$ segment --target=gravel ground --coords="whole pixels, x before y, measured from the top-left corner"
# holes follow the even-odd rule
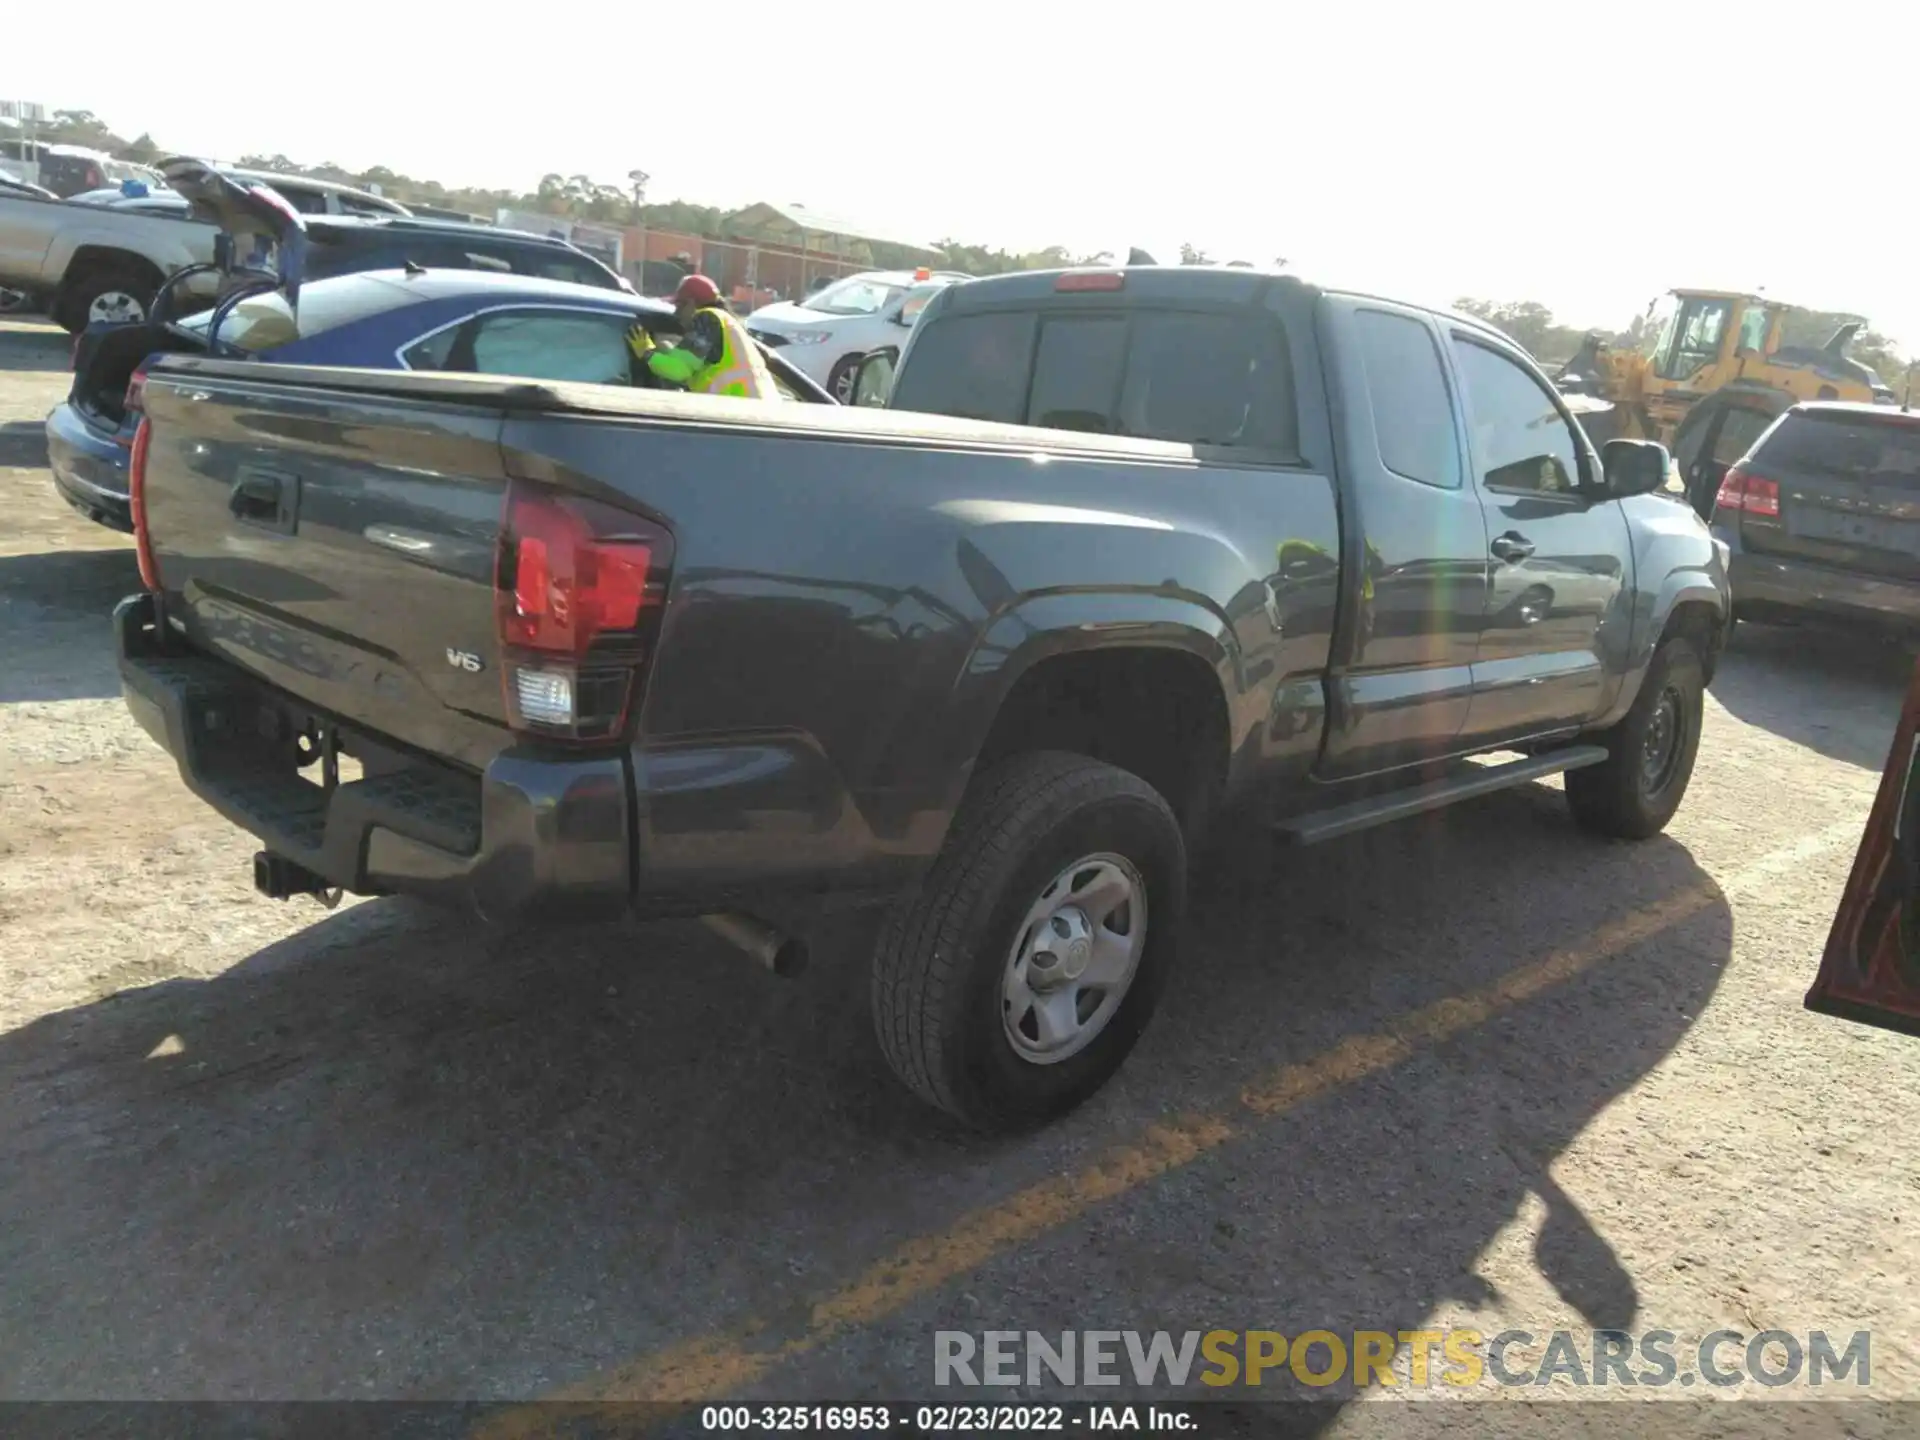
[[[30,321],[0,324],[0,1130],[0,1398],[528,1398],[552,1394],[915,1398],[930,1391],[935,1329],[1583,1329],[1873,1332],[1873,1396],[1920,1399],[1920,1172],[1920,1045],[1800,1009],[1895,722],[1907,656],[1801,632],[1743,629],[1714,687],[1693,791],[1667,836],[1640,846],[1604,845],[1574,831],[1552,786],[1535,786],[1315,852],[1249,855],[1204,880],[1182,975],[1122,1078],[1084,1112],[1032,1139],[988,1144],[954,1133],[890,1081],[868,1032],[860,927],[834,938],[803,981],[775,981],[689,927],[619,927],[507,938],[401,901],[274,904],[250,890],[250,841],[194,802],[118,702],[105,614],[137,581],[131,543],[72,514],[50,491],[39,421],[65,390],[65,337]],[[1312,1429],[1358,1434],[1377,1405],[1315,1413]],[[1489,1434],[1496,1411],[1434,1423]],[[1745,1385],[1729,1397],[1807,1397]]]

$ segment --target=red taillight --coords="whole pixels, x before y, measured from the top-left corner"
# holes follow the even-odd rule
[[[1125,285],[1125,274],[1118,271],[1077,271],[1064,273],[1057,277],[1054,288],[1059,292],[1122,291]]]
[[[122,428],[117,437],[122,444],[130,443],[124,439],[126,419],[139,421],[144,419],[144,391],[146,376],[144,369],[137,369],[130,378],[123,397],[123,414]]]
[[[517,730],[576,739],[604,739],[623,731],[635,678],[643,661],[652,621],[663,601],[672,540],[662,528],[612,505],[516,481],[510,485],[504,504],[496,574],[496,607],[505,701],[510,722]]]
[[[129,465],[129,490],[131,515],[135,533],[139,571],[142,582],[149,591],[157,591],[161,588],[159,575],[150,539],[145,493],[146,471],[151,435],[150,421],[143,417],[139,423],[133,443]]]
[[[1780,513],[1779,485],[1774,480],[1754,475],[1737,465],[1726,472],[1716,498],[1716,509],[1740,511],[1767,518],[1777,518]]]

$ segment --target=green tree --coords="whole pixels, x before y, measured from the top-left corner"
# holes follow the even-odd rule
[[[114,153],[125,147],[127,143],[90,110],[55,110],[50,125],[41,131],[41,138],[47,141],[86,147]]]

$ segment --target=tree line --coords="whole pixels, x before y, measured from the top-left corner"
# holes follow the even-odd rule
[[[728,211],[682,199],[655,203],[645,199],[643,178],[624,186],[597,181],[585,174],[547,173],[531,192],[451,186],[402,174],[381,165],[357,172],[334,163],[300,164],[281,154],[249,154],[237,162],[248,168],[302,175],[373,189],[404,204],[429,206],[491,219],[502,208],[615,225],[637,225],[718,240],[752,239],[730,224]],[[1532,301],[1497,301],[1464,296],[1455,305],[1502,330],[1544,364],[1558,365],[1573,356],[1590,330],[1561,324],[1546,305]],[[1111,252],[1079,253],[1058,245],[1021,253],[946,237],[935,243],[946,254],[941,267],[978,277],[1026,270],[1115,263]],[[89,110],[58,110],[39,136],[45,141],[89,146],[138,163],[152,164],[167,154],[146,131],[127,141]],[[1874,369],[1898,390],[1903,383],[1908,363],[1885,335],[1865,328],[1854,338],[1848,353]],[[1865,318],[1840,312],[1805,311],[1788,318],[1784,344],[1822,346],[1842,323]],[[881,268],[910,268],[921,261],[909,248],[874,241],[857,257]],[[1645,339],[1649,318],[1642,313],[1620,330],[1599,332],[1614,346],[1638,347]],[[1183,266],[1220,263],[1205,249],[1183,242],[1177,256]],[[1286,268],[1287,259],[1276,257],[1272,268]]]

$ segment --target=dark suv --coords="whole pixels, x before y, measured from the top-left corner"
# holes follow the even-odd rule
[[[302,279],[315,280],[338,274],[402,268],[409,263],[435,269],[483,269],[610,289],[632,290],[632,286],[607,266],[563,239],[483,225],[414,217],[370,218],[328,216],[307,218],[308,253]]]
[[[1784,413],[1725,475],[1713,506],[1712,532],[1730,547],[1729,569],[1736,617],[1761,621],[1816,616],[1853,620],[1902,631],[1920,631],[1920,414],[1874,405],[1807,401]]]

